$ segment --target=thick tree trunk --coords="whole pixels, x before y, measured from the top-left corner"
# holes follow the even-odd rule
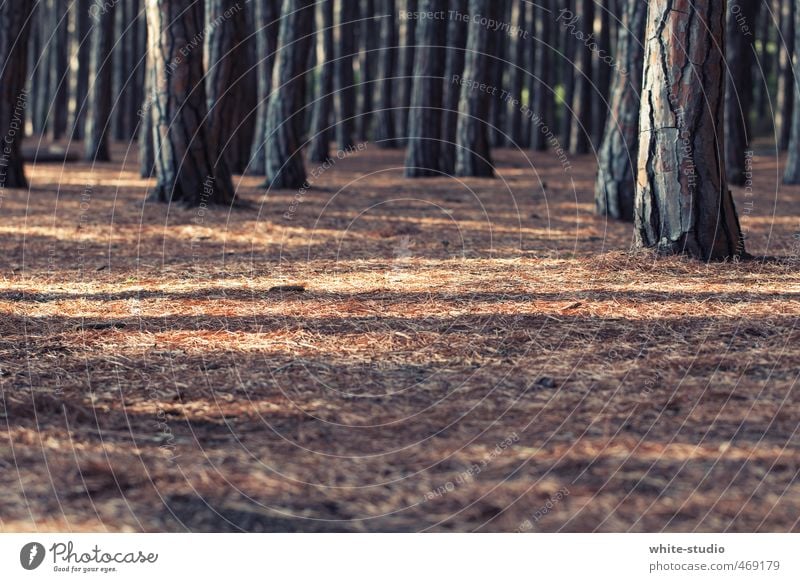
[[[459,176],[492,177],[494,173],[490,150],[488,126],[490,92],[480,89],[481,84],[490,85],[493,77],[489,61],[490,34],[486,27],[470,21],[469,28],[464,72],[461,80],[461,88],[457,129],[456,162],[455,174]],[[469,0],[469,16],[480,15],[492,16],[492,0]]]
[[[654,247],[665,253],[687,253],[702,260],[725,259],[744,255],[744,243],[733,200],[726,183],[724,164],[724,105],[726,0],[696,0],[682,5],[686,10],[674,10],[673,0],[650,0],[646,35],[647,39],[641,112],[637,194],[635,207],[636,239],[639,246]],[[687,47],[688,51],[674,48]]]
[[[69,3],[65,0],[54,0],[52,12],[48,15],[50,19],[50,36],[48,37],[53,49],[49,62],[50,66],[50,79],[49,84],[53,91],[50,103],[50,112],[49,135],[51,139],[56,140],[62,138],[66,134],[69,108],[68,50],[69,38],[69,18],[68,13]]]
[[[92,11],[92,40],[90,64],[90,78],[91,82],[86,106],[87,110],[85,135],[86,139],[84,157],[87,161],[110,161],[108,142],[109,126],[112,102],[112,54],[115,6],[109,2],[106,7],[97,11]]]
[[[791,134],[791,123],[794,105],[795,81],[792,61],[795,50],[795,2],[779,0],[781,32],[777,45],[779,64],[778,91],[776,99],[776,130],[778,137],[778,146],[781,151],[785,151],[788,147]]]
[[[401,145],[405,145],[408,135],[408,123],[409,109],[413,87],[413,78],[416,44],[416,33],[417,19],[403,19],[401,47],[400,72],[398,80],[398,91],[399,103],[396,117],[398,141]],[[413,12],[418,11],[418,0],[405,0],[405,12]]]
[[[335,100],[338,122],[336,126],[336,134],[338,147],[343,150],[354,146],[355,126],[355,114],[357,94],[353,66],[357,51],[356,37],[358,13],[358,4],[356,0],[340,0],[339,16],[335,33],[337,50],[335,68]]]
[[[395,128],[394,93],[397,85],[394,78],[396,74],[395,68],[398,51],[397,47],[396,6],[395,0],[382,0],[381,4],[382,8],[381,31],[382,47],[378,54],[378,76],[379,80],[376,87],[376,110],[374,116],[374,124],[375,140],[379,148],[386,148],[397,147]]]
[[[28,64],[28,42],[33,4],[33,0],[14,0],[0,3],[0,67],[0,132],[3,136],[0,145],[0,196],[3,188],[24,188],[28,186],[24,171],[24,164],[20,146],[24,135],[25,121],[25,111],[28,106],[28,94],[25,89]]]
[[[594,93],[592,85],[592,63],[593,53],[584,41],[577,46],[575,73],[575,87],[572,104],[572,124],[569,151],[574,154],[584,154],[590,151],[592,144],[591,140]],[[594,19],[594,0],[577,0],[575,15],[577,19],[573,29],[571,24],[568,30],[581,33],[587,37],[592,34]],[[576,38],[573,42],[579,42]]]
[[[37,54],[39,55],[36,66],[32,95],[34,101],[33,114],[33,128],[36,133],[42,135],[46,133],[49,120],[49,111],[51,100],[52,89],[50,85],[50,60],[55,50],[53,45],[52,34],[49,24],[49,12],[52,8],[52,0],[48,2],[44,0],[36,4],[36,19],[35,26],[38,39]]]
[[[417,42],[414,81],[409,118],[409,134],[408,147],[405,163],[405,177],[441,176],[441,141],[443,85],[447,23],[444,19],[425,18],[419,24],[416,31]],[[419,8],[422,13],[447,13],[447,0],[420,0]]]
[[[71,12],[72,46],[70,53],[75,66],[70,73],[70,87],[69,126],[73,140],[83,140],[85,127],[86,98],[89,85],[89,71],[91,36],[90,0],[78,0],[76,8]]]
[[[317,6],[317,53],[318,71],[317,92],[314,103],[310,133],[309,161],[323,163],[329,159],[329,152],[331,132],[331,116],[333,101],[333,83],[335,50],[333,29],[334,21],[334,0],[322,0]]]
[[[152,200],[190,205],[222,204],[233,202],[234,192],[229,173],[222,165],[219,148],[209,127],[204,81],[202,36],[203,24],[203,5],[193,0],[147,0],[147,18],[150,53],[154,60],[154,88],[157,96],[154,102],[154,130],[157,135],[157,149],[155,153],[157,185],[151,195]]]
[[[360,76],[359,82],[360,108],[357,119],[357,134],[360,140],[365,141],[370,138],[373,107],[373,96],[375,88],[377,50],[380,44],[378,33],[380,24],[376,14],[375,0],[362,0],[361,11],[360,35],[362,47],[359,64]]]
[[[252,4],[254,17],[256,55],[257,105],[253,140],[251,148],[250,159],[246,172],[250,175],[265,175],[265,158],[264,150],[266,139],[267,111],[270,97],[273,69],[277,47],[278,39],[280,8],[279,0],[254,0]]]
[[[547,131],[542,131],[542,127],[551,128],[556,128],[556,117],[554,109],[555,101],[555,87],[552,63],[552,56],[554,51],[553,44],[555,38],[553,16],[553,0],[543,0],[533,7],[534,12],[535,36],[530,42],[533,59],[533,71],[530,94],[531,98],[530,110],[537,114],[542,121],[542,126],[531,123],[531,148],[536,151],[545,151],[547,147]]]
[[[800,9],[795,8],[795,41],[794,64],[795,75],[794,84],[794,102],[791,133],[786,170],[784,176],[784,183],[789,184],[800,184],[800,73],[800,30]]]
[[[266,169],[270,188],[300,189],[306,183],[306,175],[300,138],[295,117],[304,106],[303,99],[306,67],[311,46],[315,0],[284,0],[279,35],[279,46],[272,84],[274,88],[268,107],[266,153]]]
[[[647,3],[640,0],[627,0],[624,17],[618,33],[613,83],[608,118],[599,152],[598,173],[595,191],[597,214],[632,222],[636,187],[636,169],[638,161],[640,100],[642,82],[642,64],[644,56],[644,36],[647,17]]]
[[[447,44],[444,76],[442,124],[441,137],[440,170],[451,175],[455,170],[456,148],[456,134],[458,118],[458,111],[461,88],[456,81],[463,76],[468,29],[468,25],[458,17],[449,18],[447,33]],[[468,0],[449,0],[449,11],[461,15],[467,14]]]
[[[746,158],[752,136],[749,118],[752,112],[753,100],[754,29],[759,5],[755,2],[744,2],[733,0],[728,7],[727,37],[726,44],[728,72],[726,76],[725,121],[726,170],[728,182],[737,185],[743,185],[746,181]]]
[[[155,151],[160,147],[157,143],[157,137],[154,131],[154,104],[157,97],[155,90],[155,79],[156,73],[153,55],[148,51],[146,55],[144,83],[144,93],[142,103],[138,111],[140,119],[140,125],[138,134],[140,177],[147,178],[152,176],[155,169]]]

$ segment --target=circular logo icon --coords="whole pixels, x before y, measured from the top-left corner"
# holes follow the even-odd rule
[[[20,553],[20,562],[23,568],[27,570],[33,570],[40,566],[45,557],[45,549],[43,545],[37,542],[31,542],[24,545]]]

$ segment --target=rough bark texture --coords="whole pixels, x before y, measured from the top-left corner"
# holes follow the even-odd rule
[[[636,170],[638,159],[640,101],[642,82],[642,64],[644,56],[644,35],[647,16],[647,2],[640,0],[628,0],[622,24],[618,30],[615,65],[608,118],[599,152],[598,173],[595,191],[596,208],[599,214],[632,222],[636,186]]]
[[[265,175],[265,160],[264,150],[266,139],[267,112],[270,96],[273,70],[278,40],[280,6],[278,0],[253,0],[252,4],[253,8],[255,35],[257,94],[257,105],[250,161],[246,170],[247,175]]]
[[[396,85],[394,77],[398,51],[397,46],[396,8],[395,0],[382,0],[382,10],[381,29],[382,47],[378,54],[378,74],[379,80],[376,87],[376,110],[374,116],[374,124],[375,140],[379,148],[387,148],[397,147],[395,128],[394,95]]]
[[[108,143],[109,125],[112,102],[112,54],[115,6],[109,2],[104,9],[92,13],[93,22],[90,67],[90,85],[86,108],[85,148],[84,157],[87,161],[110,161]]]
[[[732,197],[726,182],[724,164],[724,98],[725,60],[724,50],[726,11],[726,0],[650,0],[646,35],[647,39],[640,125],[640,146],[638,168],[638,184],[635,208],[636,238],[638,245],[656,248],[663,253],[686,253],[704,260],[733,258],[744,254],[743,238]]]
[[[0,182],[0,199],[3,188],[23,188],[27,186],[22,155],[20,147],[24,133],[25,121],[25,111],[28,106],[28,95],[25,91],[26,75],[28,64],[28,42],[33,4],[33,0],[14,0],[14,2],[0,2],[0,74]]]
[[[322,0],[317,6],[317,50],[318,74],[317,91],[314,102],[310,132],[309,159],[314,162],[322,163],[329,159],[329,151],[331,132],[331,117],[333,101],[333,83],[335,50],[333,29],[334,21],[334,0]]]
[[[592,52],[586,44],[576,38],[572,41],[578,43],[576,50],[575,77],[575,86],[572,104],[572,122],[569,151],[574,154],[584,154],[590,152],[592,144],[591,140],[594,92],[592,85]],[[593,30],[595,8],[594,0],[577,0],[575,14],[578,19],[574,25],[569,25],[569,30],[589,36]]]
[[[343,150],[354,145],[355,127],[355,115],[357,95],[353,66],[354,60],[357,55],[356,30],[357,32],[358,6],[356,0],[340,0],[339,16],[335,32],[337,52],[335,66],[335,100],[338,122],[336,126],[336,136],[338,147]]]
[[[726,50],[728,70],[726,77],[727,90],[725,96],[725,143],[727,180],[730,184],[743,185],[746,180],[746,158],[752,136],[749,117],[752,113],[753,101],[754,29],[759,5],[755,2],[744,2],[740,0],[734,0],[729,4],[728,13]]]
[[[155,153],[157,185],[151,194],[152,200],[190,205],[219,204],[231,203],[235,193],[227,170],[216,165],[219,158],[218,146],[209,130],[203,64],[203,5],[193,0],[147,0],[147,19],[150,53],[154,59],[154,126],[157,148]]]
[[[409,118],[409,134],[407,155],[405,161],[405,176],[410,177],[441,176],[441,138],[443,86],[447,24],[444,19],[433,19],[425,18],[419,24],[416,31],[417,41],[414,81]],[[419,6],[421,12],[441,12],[447,10],[447,0],[421,0]]]
[[[300,189],[306,181],[306,175],[295,116],[304,106],[303,100],[306,66],[312,39],[314,0],[284,0],[280,25],[278,54],[273,75],[273,89],[269,103],[267,121],[266,154],[266,171],[270,187],[277,188]]]
[[[787,164],[784,176],[784,183],[789,184],[800,184],[800,75],[795,74],[794,83],[794,102],[791,133]],[[795,43],[794,64],[795,72],[800,71],[800,9],[795,9]]]
[[[460,94],[460,85],[455,82],[456,77],[462,77],[464,69],[466,47],[468,28],[467,24],[457,18],[451,18],[448,23],[444,80],[443,97],[441,157],[440,168],[443,172],[451,174],[455,171],[456,145],[456,133],[458,118],[458,109]],[[468,0],[449,0],[449,10],[462,14],[466,14],[468,6]]]
[[[489,144],[488,123],[490,93],[474,87],[474,83],[490,85],[492,76],[489,65],[489,32],[486,27],[470,22],[469,27],[465,65],[462,79],[467,82],[462,83],[459,104],[455,175],[462,176],[492,177],[494,173]],[[469,0],[469,15],[492,15],[492,0]]]
[[[778,38],[778,54],[779,64],[778,93],[776,99],[776,130],[778,137],[778,147],[782,152],[788,148],[791,132],[791,123],[794,106],[795,82],[792,64],[795,48],[795,3],[783,0],[779,1],[780,14],[781,34]]]

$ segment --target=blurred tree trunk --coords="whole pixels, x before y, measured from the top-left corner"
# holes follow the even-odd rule
[[[53,42],[49,25],[50,17],[48,12],[52,6],[43,0],[35,5],[36,17],[34,24],[37,40],[34,58],[36,68],[34,78],[32,97],[34,101],[33,114],[33,126],[36,133],[42,135],[46,133],[47,129],[51,94],[49,61],[53,53]]]
[[[395,69],[398,51],[397,46],[396,7],[395,0],[381,0],[382,9],[381,30],[382,47],[378,54],[378,76],[379,80],[376,86],[376,110],[374,116],[374,124],[375,140],[378,146],[382,148],[397,147],[395,127],[395,92],[397,85],[394,78],[396,74]]]
[[[234,195],[233,186],[213,134],[209,129],[203,63],[203,5],[195,0],[147,0],[147,19],[150,54],[153,58],[155,100],[154,104],[154,130],[157,136],[155,158],[157,184],[150,196],[151,200],[189,205],[220,204],[233,202]]]
[[[636,168],[638,155],[639,133],[640,98],[642,83],[642,65],[644,57],[644,37],[648,4],[640,0],[626,0],[627,4],[622,22],[622,26],[618,27],[618,34],[613,83],[607,122],[599,151],[598,172],[595,190],[595,201],[598,214],[632,222],[636,186]]]
[[[92,12],[92,31],[90,63],[90,84],[87,104],[84,159],[88,161],[110,161],[108,142],[109,126],[112,102],[112,54],[115,6],[110,2],[105,8]]]
[[[3,143],[0,149],[0,188],[24,188],[28,186],[24,171],[24,164],[20,146],[24,136],[25,126],[25,111],[28,106],[28,94],[25,90],[28,65],[28,47],[32,13],[34,4],[32,0],[15,0],[0,3],[0,62],[3,66],[0,70],[0,131],[3,137]]]
[[[338,18],[335,33],[337,51],[335,67],[335,99],[338,122],[336,126],[337,145],[342,150],[353,146],[355,133],[355,115],[357,94],[353,66],[358,48],[356,36],[358,13],[358,4],[356,0],[339,0]]]
[[[546,133],[542,131],[543,127],[556,128],[556,117],[554,109],[555,101],[555,87],[552,63],[554,49],[553,44],[556,37],[553,31],[555,25],[552,21],[553,0],[543,0],[533,7],[534,27],[535,34],[530,41],[533,60],[533,75],[531,75],[530,106],[532,112],[538,115],[542,122],[542,127],[535,124],[530,125],[531,135],[531,147],[536,151],[544,151],[548,148]]]
[[[90,0],[77,0],[77,6],[71,13],[71,35],[72,39],[70,53],[77,68],[73,68],[70,73],[70,85],[69,126],[71,133],[71,138],[78,141],[83,140],[85,127],[86,98],[89,84],[89,70],[91,39],[91,21],[89,12]]]
[[[362,48],[359,65],[360,75],[359,84],[360,100],[360,109],[357,119],[357,134],[360,140],[365,141],[369,139],[370,135],[373,106],[373,94],[375,90],[376,66],[377,49],[380,43],[378,33],[380,24],[375,8],[375,0],[362,0],[360,31],[360,36]]]
[[[560,105],[561,117],[560,122],[561,146],[566,151],[570,151],[572,129],[574,113],[572,109],[575,90],[577,71],[575,60],[577,41],[569,31],[564,22],[567,18],[566,14],[573,14],[576,1],[580,2],[581,0],[564,0],[564,8],[560,8],[558,12],[551,13],[545,26],[557,27],[560,34],[558,38],[561,51],[563,55],[557,63],[560,74],[560,83],[563,92]],[[551,17],[554,21],[550,22]]]
[[[49,137],[55,141],[65,136],[67,129],[67,117],[69,109],[68,47],[69,43],[69,4],[67,0],[52,0],[52,10],[49,14],[50,21],[49,38],[52,45],[51,57],[49,61],[49,85],[53,91],[52,97],[49,105],[50,112]]]
[[[408,135],[408,123],[409,109],[413,87],[413,78],[416,43],[416,33],[417,19],[403,19],[401,46],[400,73],[398,77],[398,93],[399,101],[397,105],[398,109],[395,118],[397,125],[397,133],[399,145],[405,145]],[[405,0],[405,11],[410,12],[418,11],[418,0]]]
[[[441,144],[443,81],[446,54],[444,49],[446,45],[447,23],[444,19],[424,18],[417,27],[416,34],[417,42],[413,89],[409,116],[408,147],[405,163],[405,177],[441,176]],[[421,0],[419,6],[420,11],[438,13],[447,11],[447,0]]]
[[[463,76],[468,29],[468,24],[458,18],[450,18],[448,22],[443,95],[442,132],[440,170],[451,175],[455,170],[456,146],[456,135],[460,94],[460,85],[455,81]],[[449,0],[449,10],[461,14],[467,14],[468,0]]]
[[[778,0],[778,6],[780,16],[781,34],[778,39],[777,45],[779,64],[778,91],[776,99],[776,129],[778,137],[778,146],[781,151],[785,151],[788,147],[791,134],[791,123],[794,105],[795,81],[792,63],[795,50],[795,3],[790,1]]]
[[[333,101],[333,84],[335,49],[333,28],[334,24],[334,0],[321,0],[317,6],[317,54],[318,70],[317,93],[314,101],[310,134],[309,159],[314,162],[321,163],[329,160],[331,129],[331,116]]]
[[[794,29],[795,37],[794,66],[795,73],[794,84],[794,101],[791,132],[789,148],[786,168],[784,176],[784,183],[789,184],[800,184],[800,74],[797,73],[800,71],[800,10],[796,6],[795,13],[795,25]]]
[[[593,107],[592,142],[599,145],[603,137],[609,111],[610,86],[612,74],[612,65],[608,64],[608,59],[602,60],[601,56],[617,54],[612,52],[610,13],[612,1],[608,0],[603,0],[597,4],[598,18],[595,18],[595,24],[599,26],[599,30],[595,30],[599,50],[593,53],[594,81],[596,88],[593,92],[594,98]],[[605,51],[602,55],[600,51]]]
[[[490,67],[490,34],[486,27],[470,21],[464,71],[462,78],[457,129],[456,160],[455,174],[459,176],[492,177],[494,172],[489,143],[489,92],[474,87],[474,83],[490,85],[493,77]],[[469,15],[486,15],[491,18],[493,14],[493,0],[469,0]]]
[[[752,136],[750,118],[753,107],[753,100],[754,30],[757,17],[759,4],[755,2],[730,3],[728,10],[727,35],[726,43],[728,72],[726,76],[725,113],[725,152],[727,179],[729,183],[737,185],[746,184],[746,158]]]
[[[266,170],[270,188],[300,189],[306,183],[306,175],[300,138],[295,117],[304,107],[303,99],[306,69],[309,51],[313,45],[311,34],[313,30],[314,0],[284,0],[280,23],[279,46],[272,84],[274,88],[269,103],[267,119],[266,156]]]
[[[509,145],[524,149],[528,148],[529,135],[523,122],[521,103],[523,99],[523,90],[526,74],[526,59],[532,40],[527,40],[522,37],[522,31],[527,31],[527,2],[523,0],[514,0],[512,7],[512,24],[519,33],[511,35],[510,41],[512,49],[510,57],[509,76],[509,92],[518,103],[512,101],[508,103],[507,110],[506,132],[510,139]]]
[[[722,0],[697,0],[684,11],[675,11],[671,0],[650,0],[646,34],[647,39],[640,121],[640,142],[638,165],[638,185],[635,208],[636,238],[638,246],[653,247],[664,253],[685,253],[704,260],[727,259],[744,255],[744,243],[732,196],[727,186],[724,168],[724,98],[726,1]],[[673,49],[677,46],[689,47],[689,52]]]
[[[270,96],[274,62],[277,48],[278,38],[280,9],[279,0],[253,0],[253,8],[255,33],[257,100],[254,133],[250,155],[250,160],[246,173],[250,175],[265,175],[265,166],[266,158],[264,152],[266,137],[267,112]]]
[[[154,131],[154,104],[157,97],[155,90],[155,66],[153,54],[147,50],[145,60],[144,91],[142,103],[138,111],[140,119],[140,127],[138,132],[140,176],[146,178],[152,177],[155,167],[155,150],[159,147],[156,143],[157,137]],[[149,46],[149,40],[145,47]]]
[[[501,28],[495,31],[490,31],[489,42],[491,85],[498,88],[498,92],[502,90],[509,90],[505,79],[506,73],[510,72],[508,66],[510,42],[509,33]],[[498,96],[489,100],[489,135],[490,147],[501,147],[506,145],[507,137],[505,133],[506,101]],[[507,0],[496,0],[497,6],[493,8],[498,21],[504,24],[509,22],[511,18],[511,3]]]
[[[592,52],[585,42],[581,42],[576,38],[571,40],[577,43],[575,74],[575,86],[572,104],[573,118],[570,139],[570,153],[577,154],[585,154],[590,151],[593,113],[594,90],[592,86],[592,62],[593,56]],[[575,25],[575,31],[580,32],[587,36],[592,34],[595,12],[594,0],[577,0],[575,14],[578,19]]]

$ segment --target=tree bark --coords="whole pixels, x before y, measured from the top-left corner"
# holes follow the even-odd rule
[[[269,103],[267,120],[266,169],[270,187],[274,188],[299,189],[306,183],[306,175],[295,116],[304,108],[303,100],[306,66],[312,38],[314,10],[314,0],[284,0],[279,35],[279,46],[272,84],[274,88]]]
[[[380,148],[392,148],[397,146],[395,127],[394,92],[397,85],[394,78],[398,52],[397,45],[398,40],[396,22],[396,7],[395,0],[382,0],[381,29],[382,47],[378,54],[378,77],[376,101],[376,110],[374,114],[374,123],[375,141]]]
[[[375,89],[376,67],[376,56],[380,41],[378,34],[380,24],[375,9],[375,0],[363,0],[361,6],[361,13],[360,34],[362,49],[359,63],[360,77],[359,84],[360,100],[360,110],[357,117],[357,134],[360,140],[365,141],[370,138],[373,107],[373,96]]]
[[[49,105],[50,111],[49,137],[54,140],[60,139],[66,134],[69,108],[69,78],[68,71],[69,19],[68,12],[69,6],[67,0],[54,0],[50,17],[50,33],[48,37],[53,49],[49,62],[50,66],[50,79],[49,84],[53,91]]]
[[[591,149],[592,144],[591,139],[593,113],[592,60],[592,52],[585,43],[576,38],[572,41],[578,43],[576,55],[575,76],[575,86],[572,104],[572,124],[570,140],[570,153],[577,154],[587,154]],[[577,19],[574,30],[587,36],[592,34],[594,19],[594,0],[577,0],[575,14]],[[573,30],[571,24],[569,30]]]
[[[413,75],[415,59],[417,19],[404,19],[402,30],[402,47],[400,63],[400,73],[398,81],[398,94],[399,100],[396,118],[398,143],[405,146],[408,135],[408,120],[411,95],[413,88]],[[406,12],[418,11],[418,0],[405,0],[405,8]]]
[[[339,0],[340,6],[338,12],[339,16],[335,33],[337,50],[335,68],[335,101],[338,120],[336,127],[336,134],[338,147],[343,150],[354,145],[355,127],[355,113],[357,94],[353,66],[357,51],[356,37],[358,13],[358,5],[356,0]]]
[[[685,253],[704,260],[728,259],[744,255],[744,243],[733,200],[726,181],[724,163],[724,105],[726,0],[697,0],[680,4],[681,10],[674,9],[674,0],[650,0],[646,36],[647,40],[640,124],[640,145],[638,163],[638,185],[635,208],[636,241],[639,246],[654,247],[664,253]]]
[[[600,144],[604,134],[609,113],[610,85],[613,72],[612,66],[607,63],[608,59],[603,60],[601,56],[619,54],[612,52],[610,13],[612,1],[608,0],[598,1],[596,8],[598,15],[594,22],[599,25],[599,30],[595,30],[599,50],[593,53],[594,83],[596,88],[593,93],[592,140],[594,144]],[[645,4],[644,0],[639,0]]]
[[[28,64],[28,44],[32,12],[34,4],[32,0],[14,0],[14,2],[0,2],[0,62],[3,66],[0,70],[0,131],[2,135],[0,145],[0,196],[3,188],[26,188],[28,184],[25,176],[23,159],[20,146],[24,136],[25,120],[25,111],[28,105],[28,94],[25,89]]]
[[[779,65],[778,90],[776,101],[776,130],[778,137],[778,146],[781,151],[785,151],[788,147],[791,134],[793,109],[794,105],[795,81],[792,61],[795,51],[795,2],[779,0],[781,32],[777,45]]]
[[[72,140],[83,140],[85,127],[86,98],[89,85],[89,68],[91,41],[91,20],[89,12],[90,0],[78,0],[76,9],[71,12],[72,44],[71,54],[76,68],[72,69],[70,75],[70,88],[69,127],[71,131]]]
[[[152,55],[148,50],[145,59],[144,93],[142,103],[138,111],[140,119],[140,126],[138,134],[139,146],[139,156],[140,176],[147,179],[153,175],[155,168],[155,152],[160,147],[157,143],[157,136],[154,131],[154,104],[157,97],[155,90],[155,79],[156,73],[153,53]],[[149,42],[144,46],[149,46]]]
[[[489,32],[486,27],[470,21],[464,71],[462,78],[457,129],[456,160],[455,174],[459,176],[494,177],[494,172],[489,143],[489,105],[490,93],[475,87],[475,83],[489,85],[493,77],[489,64],[489,49],[490,45]],[[469,0],[469,16],[480,15],[492,16],[492,0]]]
[[[441,141],[443,85],[447,23],[444,19],[425,18],[418,25],[416,31],[416,61],[414,71],[414,79],[408,130],[408,147],[405,163],[405,177],[413,177],[440,176],[442,171],[441,156]],[[422,13],[447,13],[447,0],[420,0],[419,8]]]
[[[310,135],[309,159],[314,162],[323,163],[329,159],[331,130],[331,117],[333,101],[333,85],[335,50],[333,27],[334,23],[334,0],[322,0],[317,6],[317,21],[318,25],[317,42],[318,77],[316,98],[314,102]]]
[[[598,172],[595,190],[595,201],[598,214],[632,222],[636,185],[636,167],[638,160],[640,100],[642,81],[642,65],[644,57],[644,37],[647,15],[647,3],[640,0],[628,0],[622,24],[618,29],[616,55],[608,119],[599,151]]]
[[[725,124],[726,168],[728,183],[742,186],[746,181],[746,158],[752,136],[749,118],[752,112],[753,102],[754,29],[758,12],[759,3],[734,0],[728,6],[727,38],[726,43],[728,73],[726,77],[727,90],[725,96]]]
[[[795,75],[794,82],[794,101],[790,142],[786,167],[783,181],[787,184],[800,184],[800,74],[797,73],[800,71],[800,9],[795,8],[795,41],[794,64]]]
[[[526,74],[525,63],[530,41],[523,38],[522,34],[512,34],[510,39],[512,49],[510,59],[511,63],[508,68],[510,81],[509,90],[514,99],[521,103],[523,96],[523,88]],[[524,149],[528,147],[527,142],[529,138],[526,133],[522,118],[522,108],[518,103],[512,101],[507,104],[506,133],[510,138],[510,146]],[[525,31],[527,27],[527,3],[523,0],[514,0],[512,7],[512,22],[517,31]]]
[[[92,40],[90,64],[90,77],[91,81],[87,103],[86,124],[85,134],[86,138],[84,157],[87,161],[110,161],[108,142],[109,126],[112,102],[112,56],[115,4],[109,3],[102,8],[91,13],[93,19]]]
[[[456,156],[456,135],[460,94],[460,85],[456,83],[456,79],[463,76],[465,60],[465,50],[467,41],[468,25],[458,17],[452,17],[448,22],[443,94],[441,142],[441,154],[440,167],[441,171],[450,174],[454,173]],[[449,7],[450,11],[459,15],[467,15],[468,0],[450,0]]]
[[[267,111],[270,97],[274,62],[277,48],[278,38],[280,9],[279,0],[253,0],[253,10],[255,25],[257,100],[254,133],[249,162],[246,173],[250,175],[265,175],[265,165],[266,159],[264,151],[266,139]]]
[[[530,107],[533,112],[537,113],[543,124],[549,128],[556,128],[554,81],[552,62],[553,44],[555,37],[553,30],[555,24],[549,21],[553,12],[553,0],[542,0],[537,5],[533,7],[535,23],[535,37],[530,40],[534,63],[530,95],[531,100]],[[541,127],[531,123],[531,148],[536,151],[544,151],[548,148],[546,134]]]
[[[560,122],[561,146],[566,152],[571,150],[571,139],[574,114],[571,110],[574,98],[577,75],[575,57],[578,43],[563,22],[567,14],[574,14],[576,2],[583,0],[564,0],[565,7],[558,11],[554,22],[547,24],[559,28],[559,43],[562,55],[558,68],[560,72],[560,83],[563,89],[560,106],[561,113]]]
[[[194,206],[232,203],[234,196],[233,186],[213,134],[209,129],[203,63],[203,5],[193,0],[147,0],[147,21],[150,53],[154,60],[154,128],[157,146],[155,154],[157,184],[150,197],[154,201],[179,203]]]

